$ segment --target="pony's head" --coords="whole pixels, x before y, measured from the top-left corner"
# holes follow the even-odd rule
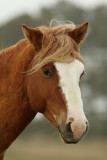
[[[28,72],[27,81],[27,89],[29,101],[31,105],[36,112],[41,112],[59,131],[66,144],[67,143],[77,143],[81,138],[87,130],[88,126],[88,122],[85,116],[83,109],[83,105],[80,88],[79,83],[84,73],[84,63],[82,58],[80,55],[80,45],[84,39],[87,31],[88,24],[87,22],[77,28],[74,24],[68,25],[63,25],[55,27],[48,28],[43,26],[36,28],[28,28],[27,26],[23,25],[24,34],[34,48],[35,52],[35,56],[32,61]]]

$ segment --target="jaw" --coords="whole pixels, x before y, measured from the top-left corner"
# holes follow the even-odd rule
[[[57,128],[58,128],[58,124],[55,118],[52,113],[48,108],[43,114],[51,123],[51,125],[52,123],[54,127]]]

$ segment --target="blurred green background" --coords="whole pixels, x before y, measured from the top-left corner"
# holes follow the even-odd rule
[[[81,81],[82,94],[84,102],[84,109],[90,124],[90,128],[87,134],[83,140],[79,144],[73,145],[66,145],[60,140],[59,135],[56,129],[45,119],[41,115],[37,116],[34,120],[11,146],[5,156],[5,160],[24,160],[22,159],[31,160],[57,160],[103,160],[107,160],[107,5],[102,5],[92,9],[84,9],[80,7],[75,5],[69,1],[65,0],[60,0],[53,5],[46,7],[42,7],[38,14],[33,14],[32,16],[27,13],[16,17],[0,25],[0,49],[5,48],[15,43],[23,38],[22,30],[21,28],[22,24],[26,24],[31,27],[36,27],[40,25],[49,25],[50,20],[54,18],[55,19],[62,21],[68,20],[73,22],[78,25],[83,23],[85,21],[89,21],[89,29],[87,37],[84,43],[81,48],[81,53],[85,60],[85,63],[87,75],[84,76],[82,82]]]

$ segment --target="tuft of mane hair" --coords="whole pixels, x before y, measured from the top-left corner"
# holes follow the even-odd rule
[[[58,62],[68,63],[74,60],[74,59],[78,59],[83,62],[83,60],[80,54],[80,50],[78,45],[77,44],[71,36],[69,36],[69,33],[73,31],[76,27],[72,22],[66,24],[54,26],[52,28],[52,23],[54,22],[51,22],[50,25],[50,27],[42,26],[35,28],[39,30],[43,33],[42,46],[42,48],[40,49],[38,53],[36,53],[34,58],[35,64],[27,73],[30,74],[39,70],[40,68],[49,63]]]

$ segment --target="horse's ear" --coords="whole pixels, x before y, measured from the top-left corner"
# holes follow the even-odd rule
[[[25,37],[27,37],[32,44],[33,44],[36,49],[37,50],[41,48],[42,46],[43,33],[38,29],[30,28],[25,25],[22,25],[23,32]]]
[[[88,26],[88,22],[86,22],[80,26],[76,28],[71,32],[68,34],[78,43],[76,44],[81,44],[85,37],[87,32]]]

